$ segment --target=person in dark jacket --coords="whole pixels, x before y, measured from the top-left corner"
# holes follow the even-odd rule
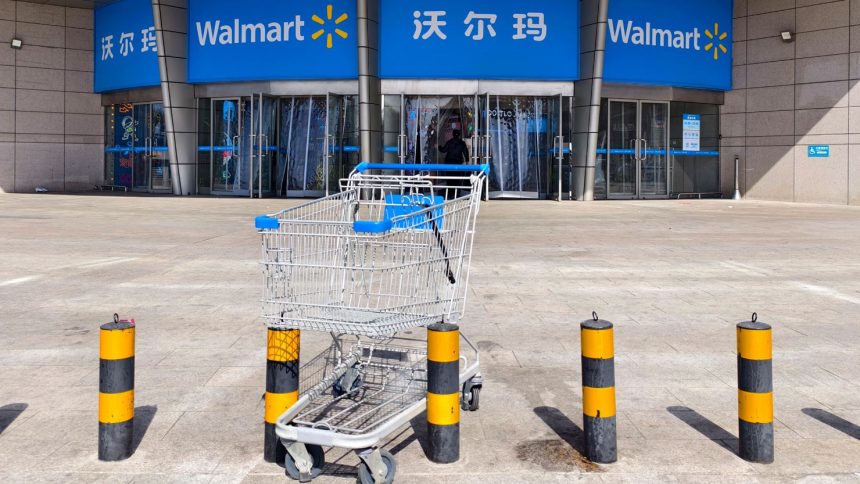
[[[444,146],[439,146],[439,151],[445,154],[445,164],[468,164],[470,160],[467,145],[462,139],[461,131],[454,129],[453,136]],[[456,189],[453,192],[448,194],[450,198],[462,195],[462,189],[469,186],[468,180],[463,179],[461,180],[449,180],[448,185]],[[468,176],[467,172],[451,172],[450,175],[455,176]]]
[[[453,130],[453,137],[443,146],[439,146],[439,151],[445,154],[445,164],[467,164],[469,161],[469,157],[468,148],[465,142],[461,138],[461,130]]]

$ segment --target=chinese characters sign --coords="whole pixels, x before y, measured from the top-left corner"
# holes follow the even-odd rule
[[[579,2],[555,0],[502,0],[469,2],[445,0],[381,0],[380,75],[385,78],[400,78],[548,80],[576,80],[579,76]]]
[[[662,0],[658,3],[639,0],[610,0],[607,30],[604,79],[608,82],[666,85],[727,91],[732,88],[732,0],[714,0],[703,2],[684,0]]]
[[[313,0],[309,1],[257,0],[246,2],[231,0],[189,0],[188,52],[189,56],[189,82],[218,82],[301,79],[354,79],[358,76],[357,59],[356,0]]]
[[[697,114],[683,114],[682,122],[683,146],[683,150],[696,152],[700,151],[701,129],[701,116]]]
[[[94,54],[94,92],[100,92],[143,87],[156,86],[160,84],[157,49],[154,27],[152,5],[150,0],[123,0],[95,9]]]

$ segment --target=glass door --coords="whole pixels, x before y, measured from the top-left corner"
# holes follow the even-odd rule
[[[149,135],[149,125],[151,110],[151,104],[136,104],[133,110],[133,125],[135,145],[133,150],[134,156],[132,178],[133,182],[132,186],[132,190],[137,191],[148,191],[150,187],[150,147],[151,139]]]
[[[564,99],[563,95],[559,95],[556,102],[551,102],[549,106],[549,114],[547,118],[549,124],[548,133],[553,136],[552,147],[548,157],[549,168],[548,173],[547,193],[551,199],[558,201],[568,198],[570,184],[568,180],[570,173],[569,165],[567,161],[570,155],[569,137],[565,135],[564,125],[569,122],[569,118],[566,114]]]
[[[639,185],[639,198],[649,198],[666,197],[668,193],[668,148],[669,104],[665,102],[656,102],[640,101],[640,114]]]
[[[638,101],[609,101],[608,126],[609,132],[607,146],[607,171],[608,197],[616,199],[627,199],[638,198],[638,183],[637,168],[639,153],[638,116]]]
[[[622,101],[610,100],[608,118],[607,169],[607,183],[608,197],[618,199],[653,198],[666,197],[668,193],[668,145],[669,105],[665,102],[637,101]]]
[[[553,106],[558,103],[556,98],[521,96],[488,96],[488,106],[487,113],[489,157],[492,167],[489,185],[490,197],[495,198],[534,199],[540,198],[542,184],[546,183],[546,171],[550,166],[549,159],[553,158],[552,150],[555,139],[557,122],[549,117],[558,115],[558,110]]]
[[[277,161],[277,99],[265,95],[261,93],[252,97],[246,110],[248,120],[245,125],[249,133],[247,149],[251,181],[249,195],[252,199],[255,195],[260,198],[272,192],[272,170]]]
[[[326,175],[329,159],[326,148],[328,109],[328,101],[326,96],[294,96],[280,99],[280,130],[278,164],[276,180],[277,191],[280,196],[285,194],[290,197],[320,197],[326,194]]]
[[[339,191],[339,180],[348,176],[351,171],[358,165],[360,157],[360,135],[358,123],[358,103],[357,96],[350,95],[328,94],[327,129],[326,133],[328,160],[326,193],[331,194]]]
[[[151,187],[152,191],[166,192],[172,190],[169,156],[165,132],[164,113],[163,104],[159,103],[154,103],[150,105],[149,116],[149,120],[147,128],[148,146],[149,150],[148,157],[149,158]]]
[[[389,163],[406,163],[408,150],[407,121],[410,115],[406,111],[406,100],[403,94],[383,95],[383,161]]]
[[[242,151],[240,130],[241,120],[241,103],[239,98],[231,98],[229,99],[213,99],[211,111],[212,117],[212,133],[210,149],[212,153],[212,177],[211,190],[213,194],[222,195],[238,195],[247,194],[247,170],[243,170],[241,159]],[[243,177],[246,181],[243,188],[242,183]]]

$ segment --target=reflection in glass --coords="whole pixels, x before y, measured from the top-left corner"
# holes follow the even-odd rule
[[[231,192],[239,190],[239,185],[241,165],[239,161],[238,143],[239,139],[239,111],[238,100],[215,100],[213,111],[213,171],[212,190],[219,192]]]

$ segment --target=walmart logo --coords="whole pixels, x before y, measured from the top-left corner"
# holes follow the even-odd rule
[[[709,51],[713,50],[713,59],[718,60],[720,53],[725,54],[727,53],[727,49],[722,42],[727,38],[728,34],[724,32],[720,35],[719,30],[719,24],[714,22],[714,29],[713,33],[707,29],[705,30],[705,34],[708,38],[713,40],[713,41],[705,45],[705,51]]]
[[[330,50],[333,46],[333,36],[331,32],[328,32],[326,28],[321,28],[311,35],[312,40],[317,40],[326,34],[326,47]],[[333,6],[329,3],[326,10],[326,17],[327,21],[322,19],[317,15],[313,15],[311,19],[314,22],[324,27],[328,21],[332,21],[333,15]],[[348,19],[347,13],[343,13],[334,20],[334,26],[340,25]],[[347,32],[336,27],[333,30],[335,34],[344,39],[348,38]]]
[[[704,34],[711,41],[701,48],[702,32],[697,28],[686,30],[675,30],[657,27],[650,22],[638,24],[632,20],[608,19],[609,41],[618,44],[667,48],[692,51],[704,51],[712,55],[714,60],[718,60],[721,54],[727,54],[728,50],[723,41],[727,44],[728,33],[719,31],[719,23],[714,23],[713,32],[709,29],[705,29]]]

